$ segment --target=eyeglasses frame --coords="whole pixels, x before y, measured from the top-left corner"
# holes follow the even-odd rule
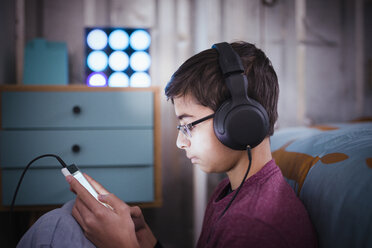
[[[198,124],[214,117],[215,113],[211,114],[195,121],[187,124],[182,125],[178,125],[176,128],[180,131],[186,136],[190,138],[192,137],[191,132],[192,129]]]

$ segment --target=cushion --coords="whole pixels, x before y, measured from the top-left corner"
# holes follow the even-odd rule
[[[340,123],[311,127],[289,128],[277,131],[271,139],[271,145],[274,158],[289,183],[295,190],[307,209],[317,231],[320,247],[372,247],[372,125],[372,121],[363,123]]]

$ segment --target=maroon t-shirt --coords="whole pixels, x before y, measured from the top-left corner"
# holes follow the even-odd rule
[[[228,194],[230,184],[227,178],[220,183],[213,194],[208,204],[205,214],[202,230],[197,247],[203,248],[208,247],[252,247],[256,248],[285,247],[317,247],[317,240],[315,232],[306,210],[302,203],[289,185],[284,179],[282,173],[273,160],[271,160],[258,172],[247,180],[246,180],[236,198],[223,217],[219,218],[221,214],[235,193],[234,191]]]

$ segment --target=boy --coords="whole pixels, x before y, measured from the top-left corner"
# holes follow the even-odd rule
[[[217,138],[214,126],[220,106],[231,98],[232,94],[224,80],[219,61],[220,49],[208,49],[190,58],[175,72],[165,90],[166,97],[174,104],[175,112],[180,122],[176,145],[185,151],[192,163],[208,173],[216,172],[227,174],[227,178],[218,185],[207,206],[202,230],[197,247],[316,247],[317,243],[315,233],[305,208],[285,180],[271,156],[269,136],[273,134],[277,115],[278,85],[276,73],[264,53],[251,44],[243,42],[230,44],[241,59],[245,74],[248,79],[248,96],[261,104],[267,114],[263,114],[268,126],[258,144],[247,144],[238,148],[223,139]],[[77,195],[72,214],[81,226],[87,238],[99,247],[152,247],[160,245],[145,222],[139,208],[128,206],[89,177],[87,178],[100,194],[99,199],[111,206],[113,211],[98,203],[73,177],[66,178]],[[244,126],[232,131],[238,133],[247,131]],[[255,135],[256,130],[247,130]]]

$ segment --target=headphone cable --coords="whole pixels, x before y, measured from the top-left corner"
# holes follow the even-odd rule
[[[26,167],[25,167],[21,176],[19,180],[10,206],[10,224],[12,227],[13,223],[13,211],[16,198],[18,192],[23,179],[27,171],[32,164],[36,161],[42,158],[47,157],[53,157],[57,159],[62,166],[63,168],[67,167],[66,163],[58,156],[53,154],[46,154],[39,156],[30,161]]]
[[[251,148],[248,144],[247,149],[247,150],[249,161],[249,162],[247,170],[239,187],[237,188],[235,193],[232,198],[227,205],[224,210],[219,217],[216,223],[219,222],[229,208],[239,192],[243,185],[248,175],[251,168],[252,157],[251,152]],[[214,232],[216,225],[216,224],[212,227],[212,229],[209,233],[208,237],[207,238],[207,243],[209,243],[209,241],[213,232]]]
[[[242,187],[246,179],[251,168],[252,157],[251,152],[251,148],[248,144],[247,149],[247,151],[249,160],[249,164],[246,172],[242,181],[240,185],[237,189],[231,200],[230,200],[228,204],[222,213],[219,217],[218,220],[222,218],[222,217],[226,212],[231,205],[234,200]]]

